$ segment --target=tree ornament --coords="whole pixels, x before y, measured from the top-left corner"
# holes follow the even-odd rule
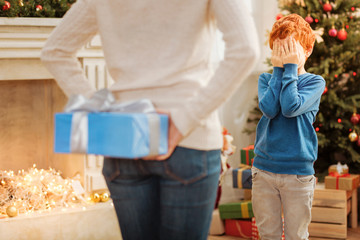
[[[335,37],[337,36],[337,31],[333,25],[332,27],[329,31],[328,33],[330,35],[328,36]]]
[[[323,6],[323,10],[326,12],[330,12],[332,9],[332,5],[327,1]]]
[[[3,4],[2,10],[5,11],[10,9],[11,5],[8,1],[4,1],[4,6]]]
[[[106,193],[102,193],[100,196],[101,202],[107,202],[109,199],[110,198],[109,193],[105,192]]]
[[[23,0],[19,0],[19,6],[23,7],[24,5]]]
[[[328,89],[325,85],[325,88],[323,92],[323,94],[326,94],[328,91]]]
[[[347,39],[347,33],[345,29],[343,27],[340,31],[339,29],[337,36],[339,40],[344,41]]]
[[[314,22],[314,20],[310,15],[309,13],[306,18],[305,16],[305,21],[309,23],[310,24]]]
[[[6,212],[9,217],[14,217],[18,215],[18,211],[16,207],[12,205],[10,207],[9,205],[6,209]]]
[[[353,125],[357,125],[358,124],[360,120],[358,116],[359,115],[354,112],[350,120]]]
[[[355,11],[355,7],[351,7],[351,10],[354,11]]]
[[[99,202],[100,202],[101,198],[99,194],[97,193],[95,193],[91,195],[91,200],[96,203]]]
[[[36,7],[36,11],[39,11],[43,9],[44,8],[40,5],[37,5]]]
[[[282,18],[283,16],[284,15],[280,13],[276,15],[276,20],[278,20]]]
[[[350,136],[348,136],[351,142],[354,142],[358,140],[358,135],[355,131],[354,129],[349,135]]]

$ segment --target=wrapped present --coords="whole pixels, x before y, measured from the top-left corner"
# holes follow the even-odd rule
[[[246,201],[241,201],[232,203],[228,203],[219,205],[219,207],[220,215],[221,219],[234,219],[245,218],[245,219],[253,217],[252,202],[248,200],[244,200]]]
[[[251,200],[252,198],[252,190],[250,189],[243,189],[244,196],[243,197],[244,200]]]
[[[142,100],[126,103],[115,103],[115,100],[109,91],[104,90],[95,93],[91,99],[87,99],[79,95],[75,96],[69,100],[64,113],[57,113],[55,116],[55,143],[54,150],[58,153],[81,153],[101,155],[122,158],[139,158],[151,155],[165,154],[167,151],[168,119],[167,115],[156,114],[154,108],[149,100]]]
[[[252,221],[250,220],[246,220],[230,219],[226,219],[225,222],[225,234],[231,236],[241,237],[244,238],[249,238],[249,240],[252,236]]]
[[[250,146],[243,148],[240,151],[240,160],[241,164],[252,165],[255,156],[254,149],[254,145],[250,145]]]
[[[213,210],[212,218],[209,233],[211,235],[223,235],[225,232],[225,227],[224,222],[220,217],[219,209],[218,208]]]
[[[251,189],[252,187],[252,179],[251,168],[250,166],[241,164],[240,168],[233,169],[233,173],[232,171],[233,177],[233,187],[236,188],[247,189]]]
[[[255,217],[253,217],[252,220],[252,235],[251,239],[254,240],[259,240],[261,239],[259,233],[256,223]],[[281,240],[285,240],[284,227],[284,218],[282,218],[283,224],[283,231]]]
[[[349,170],[347,165],[345,164],[341,164],[339,161],[336,165],[334,164],[329,166],[328,171],[330,173],[335,173],[337,172],[339,174],[345,174],[349,173]]]
[[[345,190],[349,191],[359,187],[359,175],[351,174],[339,174],[336,172],[331,172],[328,177],[327,175],[325,178],[325,188],[328,189],[338,189]]]

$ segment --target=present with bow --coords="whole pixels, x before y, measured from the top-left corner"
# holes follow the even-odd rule
[[[242,201],[230,203],[226,203],[219,205],[220,217],[222,219],[234,219],[243,218],[248,219],[254,217],[254,216],[252,208],[252,202],[248,200],[244,200],[246,201]]]
[[[151,102],[147,99],[130,102],[120,103],[116,102],[110,91],[104,89],[96,92],[89,100],[81,95],[76,95],[70,98],[68,103],[65,108],[64,112],[55,114],[55,152],[60,153],[80,153],[101,155],[122,158],[141,158],[141,157],[165,154],[168,149],[167,139],[168,135],[168,116],[156,113],[155,109]]]
[[[356,188],[358,188],[359,184],[359,175],[351,174],[348,173],[340,174],[337,172],[330,172],[328,176],[325,177],[325,188],[328,189],[338,189],[350,191]]]
[[[241,164],[243,164],[247,165],[252,166],[255,155],[254,150],[254,145],[248,145],[250,146],[241,149],[240,152],[240,160]]]
[[[233,186],[234,188],[247,189],[251,189],[252,187],[252,180],[251,167],[247,165],[241,164],[240,163],[240,168],[235,169],[234,168],[232,173],[233,175]]]
[[[225,233],[226,235],[239,237],[246,238],[250,239],[252,236],[252,221],[250,220],[230,219],[225,219]]]

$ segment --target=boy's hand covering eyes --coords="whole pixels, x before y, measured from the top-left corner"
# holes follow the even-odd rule
[[[282,45],[281,48],[282,63],[285,64],[299,64],[300,60],[299,53],[298,45],[297,47],[296,41],[293,37],[289,37],[284,40]]]
[[[278,39],[276,39],[273,44],[273,49],[272,53],[271,62],[274,67],[281,67],[282,69],[283,65],[281,53],[281,47],[280,40]]]

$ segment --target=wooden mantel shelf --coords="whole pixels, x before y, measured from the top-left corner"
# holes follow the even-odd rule
[[[0,80],[28,80],[51,79],[52,77],[48,71],[42,66],[40,59],[40,52],[50,34],[55,27],[60,23],[61,19],[57,18],[0,18],[0,63],[2,70],[0,73]],[[84,58],[103,58],[103,51],[102,53],[100,38],[97,36],[79,51],[77,55],[80,61],[82,62]]]

